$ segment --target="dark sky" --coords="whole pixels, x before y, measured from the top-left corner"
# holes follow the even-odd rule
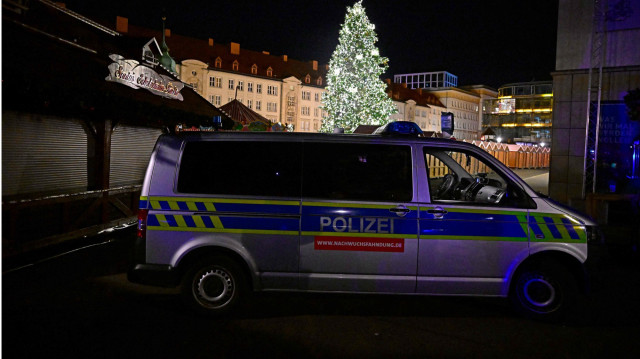
[[[364,0],[363,5],[370,20],[375,26],[381,55],[389,58],[389,70],[382,76],[392,78],[393,74],[436,71],[448,71],[458,76],[459,85],[483,84],[496,87],[506,83],[536,80],[550,80],[555,67],[558,0],[479,1],[441,0]],[[218,1],[212,0],[171,1],[163,0],[113,0],[107,1],[64,0],[68,8],[94,19],[102,18],[114,22],[116,15],[128,17],[131,24],[160,29],[162,13],[167,15],[167,26],[173,33],[205,39],[211,37],[218,43],[239,42],[242,48],[269,52],[274,55],[286,54],[291,58],[304,61],[317,60],[321,63],[327,63],[338,42],[338,32],[346,14],[346,7],[354,4],[356,0],[326,0],[322,1],[288,0],[257,1],[237,0]]]

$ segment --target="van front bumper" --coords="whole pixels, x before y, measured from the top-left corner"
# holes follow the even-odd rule
[[[179,283],[179,277],[175,268],[167,265],[145,264],[136,264],[133,268],[128,271],[127,276],[129,281],[134,283],[164,287],[176,287]]]

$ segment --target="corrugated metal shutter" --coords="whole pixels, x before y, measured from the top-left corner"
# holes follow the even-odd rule
[[[2,119],[2,196],[44,192],[65,192],[71,190],[87,190],[87,135],[80,120],[58,118],[47,116],[8,112],[3,112]]]
[[[110,181],[110,187],[114,187],[126,185],[141,184],[144,178],[145,172],[153,149],[157,139],[163,133],[159,129],[119,125],[114,130],[112,134],[111,145]]]

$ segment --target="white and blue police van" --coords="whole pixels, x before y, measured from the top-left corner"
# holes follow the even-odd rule
[[[230,312],[250,291],[298,291],[508,297],[521,313],[534,318],[553,320],[565,314],[588,287],[585,265],[588,256],[587,244],[596,224],[590,219],[535,192],[510,169],[483,150],[469,143],[421,137],[419,129],[406,122],[392,122],[375,135],[227,132],[161,135],[152,154],[141,192],[135,266],[129,272],[130,282],[180,288],[185,301],[201,313],[218,315]]]

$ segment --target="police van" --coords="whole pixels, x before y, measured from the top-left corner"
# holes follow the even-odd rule
[[[535,192],[522,179],[488,153],[471,144],[443,139],[423,138],[410,123],[393,122],[374,135],[227,132],[162,135],[154,148],[141,192],[135,266],[129,273],[130,282],[163,286],[180,286],[184,300],[201,313],[217,315],[229,312],[250,291],[300,291],[508,297],[520,312],[535,319],[559,319],[586,288],[587,241],[596,225],[592,220]]]

